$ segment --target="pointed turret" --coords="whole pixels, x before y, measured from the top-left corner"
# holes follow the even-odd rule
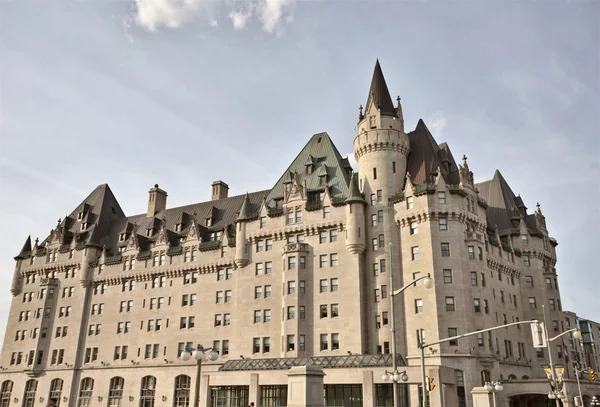
[[[358,202],[366,205],[367,203],[363,195],[360,191],[358,183],[358,173],[353,173],[350,180],[349,189],[349,197],[344,201],[348,204]]]
[[[396,112],[393,102],[387,87],[381,67],[377,58],[373,75],[366,106],[367,110],[369,108],[369,104],[372,100],[375,105],[380,111],[383,114],[395,116]]]
[[[239,214],[236,220],[237,222],[251,220],[254,216],[248,193],[247,193],[245,197],[239,212]]]
[[[29,236],[28,236],[20,252],[14,259],[17,260],[21,260],[26,258],[30,256],[32,249],[31,241],[31,237]]]

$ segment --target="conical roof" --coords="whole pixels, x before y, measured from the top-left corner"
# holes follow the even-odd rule
[[[358,173],[353,173],[350,180],[349,187],[349,196],[345,202],[348,203],[358,202],[362,203],[367,204],[366,199],[365,201],[364,196],[360,191],[358,183]]]
[[[254,214],[253,212],[251,202],[250,204],[249,194],[247,193],[245,197],[239,212],[239,214],[236,220],[237,221],[245,221],[250,220],[254,218]]]
[[[32,249],[31,242],[31,238],[32,237],[28,236],[20,252],[15,258],[15,260],[23,259],[28,257],[30,254]]]
[[[367,101],[365,106],[367,109],[371,100],[372,100],[381,113],[394,116],[396,115],[396,111],[386,84],[378,59],[377,59],[374,71]]]

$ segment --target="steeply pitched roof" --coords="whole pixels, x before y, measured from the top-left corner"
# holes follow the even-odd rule
[[[367,203],[364,197],[364,194],[360,192],[358,180],[358,173],[353,173],[351,177],[349,188],[349,196],[346,200],[346,203],[358,202],[362,203],[367,204]]]
[[[20,252],[15,258],[15,260],[23,259],[27,257],[31,252],[32,248],[31,243],[31,236],[28,236]]]
[[[252,205],[249,198],[248,192],[244,198],[244,199],[237,218],[237,221],[244,221],[253,219],[255,216],[255,209]]]
[[[496,170],[493,179],[475,185],[478,190],[481,197],[485,199],[488,205],[487,214],[487,220],[489,227],[493,228],[497,225],[501,235],[510,233],[519,227],[519,223],[522,213],[517,204],[517,199],[514,193],[500,172]]]
[[[451,184],[458,184],[460,181],[455,161],[446,143],[438,145],[428,129],[422,119],[420,119],[414,131],[410,132],[408,135],[410,147],[410,152],[407,163],[407,169],[413,184],[420,184],[432,182],[432,175],[437,174],[439,167],[446,183]]]
[[[380,113],[394,116],[397,114],[394,106],[383,75],[381,67],[377,58],[367,101],[365,108],[368,108],[370,101],[373,100],[375,105],[382,112]]]
[[[351,172],[349,167],[344,164],[344,160],[326,132],[314,135],[286,170],[269,193],[267,197],[267,204],[270,208],[275,206],[273,201],[284,197],[284,183],[291,181],[290,174],[296,174],[296,179],[299,185],[303,187],[306,185],[308,192],[324,190],[324,184],[322,186],[318,175],[326,171],[328,178],[327,186],[329,187],[331,196],[334,202],[345,200],[348,196],[348,188]],[[313,172],[308,173],[305,164],[309,161],[312,156],[316,163]]]

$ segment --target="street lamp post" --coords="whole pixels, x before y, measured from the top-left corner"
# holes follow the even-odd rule
[[[197,362],[197,368],[195,386],[194,403],[193,407],[198,407],[199,405],[200,386],[201,368],[203,359],[206,354],[206,360],[215,361],[218,357],[218,352],[217,352],[211,348],[205,348],[201,345],[199,343],[194,351],[192,348],[187,348],[181,353],[180,358],[184,361],[188,361],[192,356]]]
[[[485,390],[492,393],[493,397],[493,407],[497,407],[496,397],[496,393],[502,391],[503,387],[500,382],[486,382],[484,386]]]
[[[391,328],[392,336],[391,340],[392,344],[392,365],[393,370],[392,374],[394,378],[401,373],[397,372],[396,351],[396,324],[394,311],[395,309],[395,296],[400,294],[410,287],[415,285],[419,281],[423,280],[423,284],[425,288],[430,289],[433,287],[434,283],[429,273],[425,276],[419,277],[398,290],[394,290],[393,267],[393,257],[392,244],[390,241],[389,246],[390,266],[389,264],[390,276],[390,291],[391,301],[390,308]],[[393,380],[392,386],[393,388],[393,406],[397,407],[398,397],[398,380]]]
[[[558,387],[559,383],[553,362],[552,351],[550,343],[563,336],[564,335],[572,332],[575,339],[581,339],[581,332],[577,329],[572,329],[564,332],[552,338],[549,338],[548,333],[548,327],[546,318],[545,305],[542,305],[542,308],[544,320],[544,335],[545,335],[547,351],[549,356],[549,362],[551,373],[551,378],[554,389],[548,393],[548,398],[552,400],[556,400],[556,406],[560,407],[562,404],[561,400],[567,397]]]

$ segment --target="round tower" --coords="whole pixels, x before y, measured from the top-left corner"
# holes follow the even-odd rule
[[[409,150],[408,136],[404,133],[404,122],[399,96],[395,107],[392,101],[378,60],[374,72],[368,98],[363,112],[362,105],[359,112],[358,133],[354,141],[354,154],[358,165],[360,177],[360,187],[369,202],[373,193],[377,201],[386,203],[388,198],[401,191],[404,185],[405,175]]]
[[[21,293],[23,285],[23,279],[21,271],[23,261],[27,259],[31,256],[35,256],[35,253],[32,253],[31,240],[30,236],[29,236],[20,252],[14,259],[16,263],[11,286],[11,293],[14,297]]]
[[[347,221],[346,234],[346,248],[350,253],[357,254],[363,254],[366,248],[365,211],[366,202],[358,187],[358,174],[353,172],[350,182],[350,195],[346,202],[346,217]]]

